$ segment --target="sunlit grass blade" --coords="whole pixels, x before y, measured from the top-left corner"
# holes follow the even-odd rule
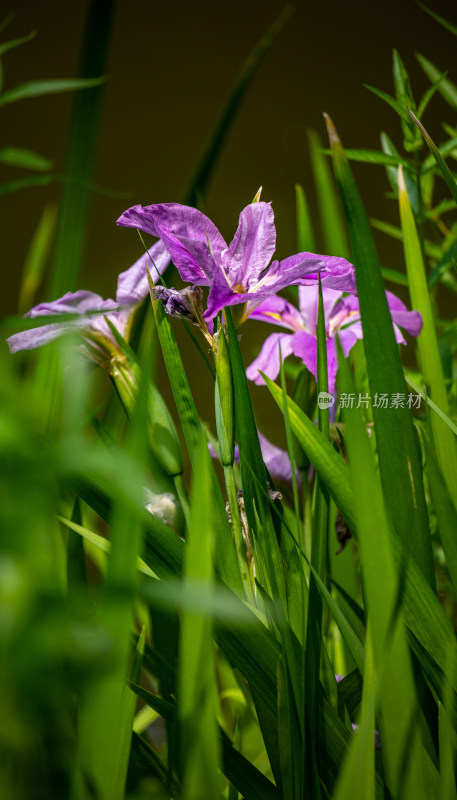
[[[66,292],[75,290],[82,261],[90,194],[88,185],[92,175],[103,89],[104,78],[96,80],[88,80],[105,73],[109,41],[114,8],[114,0],[92,0],[88,7],[80,59],[78,82],[91,88],[75,95],[74,99],[69,139],[65,163],[65,175],[72,180],[64,184],[60,200],[52,272],[50,276],[50,300],[60,296]]]
[[[405,394],[406,386],[374,241],[361,199],[341,143],[331,120],[326,118],[333,155],[335,172],[345,210],[353,254],[363,330],[369,384],[372,396],[383,393],[390,395]],[[433,562],[420,459],[409,407],[380,409],[373,406],[373,414],[383,490],[389,515],[395,522],[397,531],[407,549],[413,551],[417,563],[433,587],[434,581]]]
[[[439,150],[424,127],[411,110],[408,108],[409,115],[418,128],[427,145],[431,151],[449,189],[455,201],[457,202],[457,184],[452,174],[442,156]]]
[[[294,8],[292,4],[288,4],[281,11],[276,19],[251,52],[242,67],[236,79],[225,105],[206,145],[197,168],[183,197],[183,203],[198,206],[201,202],[227,136],[238,109],[264,57],[281,31],[292,15]]]
[[[445,416],[449,416],[449,405],[435,327],[433,313],[419,239],[404,182],[401,167],[399,173],[399,200],[404,249],[412,306],[422,314],[423,328],[418,338],[417,343],[422,371],[427,390],[435,404],[439,406]],[[436,414],[432,414],[430,418],[432,432],[439,466],[452,497],[457,497],[457,448],[454,434]]]
[[[184,800],[214,800],[221,796],[221,783],[219,773],[220,756],[216,721],[218,704],[213,642],[211,637],[212,625],[210,618],[193,613],[184,607],[181,617],[181,633],[179,669],[178,708],[180,723],[180,743]],[[214,531],[212,523],[213,515],[211,511],[212,497],[211,464],[206,439],[202,432],[194,458],[194,470],[190,509],[190,520],[185,548],[184,587],[197,581],[210,590],[213,582],[212,556]]]
[[[57,516],[58,520],[70,530],[77,534],[81,537],[81,540],[87,540],[98,548],[103,552],[109,554],[111,551],[111,542],[107,539],[92,531],[78,523],[76,519],[68,520],[63,517]],[[148,566],[139,556],[137,559],[137,567],[139,571],[152,578],[157,578],[156,574]]]
[[[344,257],[348,257],[349,251],[346,232],[342,213],[338,203],[338,198],[330,167],[326,158],[321,151],[321,143],[317,133],[313,131],[308,131],[308,139],[311,163],[319,211],[319,218],[321,222],[325,251],[333,255]]]

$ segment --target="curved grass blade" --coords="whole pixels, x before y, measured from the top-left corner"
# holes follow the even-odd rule
[[[92,80],[89,76],[105,74],[111,28],[115,4],[114,0],[91,0],[88,7],[80,58],[78,83],[91,89],[85,92],[77,93],[74,98],[69,139],[64,172],[70,180],[64,184],[59,206],[59,213],[52,270],[50,277],[50,298],[59,297],[67,291],[75,289],[81,265],[86,233],[86,225],[89,202],[89,185],[94,162],[98,125],[105,78]]]
[[[449,415],[448,399],[434,322],[433,313],[419,239],[400,167],[398,172],[400,214],[403,234],[404,250],[412,304],[422,315],[423,327],[417,342],[424,381],[435,404],[439,406],[445,416]],[[437,414],[432,414],[430,419],[432,434],[436,450],[438,464],[447,484],[451,497],[457,497],[457,447],[453,433]]]
[[[32,169],[38,171],[44,171],[52,169],[53,162],[41,155],[29,150],[23,148],[9,147],[3,147],[0,151],[0,162],[9,166]]]
[[[218,696],[216,680],[211,617],[196,613],[184,605],[181,616],[181,633],[179,653],[178,712],[180,727],[181,772],[183,776],[183,800],[215,800],[222,795],[218,768],[220,759],[217,731]],[[212,466],[205,436],[201,431],[194,456],[194,468],[190,507],[190,518],[186,541],[183,586],[191,586],[196,580],[210,592],[213,585],[212,540],[216,532],[213,527],[213,516],[211,508],[213,495],[211,478]]]
[[[20,291],[18,306],[18,313],[23,314],[33,306],[34,297],[42,279],[51,248],[52,240],[54,234],[56,217],[56,209],[52,206],[47,205],[44,208],[39,222],[28,249],[23,274]]]
[[[406,110],[397,100],[387,93],[380,90],[370,85],[364,84],[365,88],[372,92],[376,95],[383,100],[395,110],[400,117],[402,121],[407,121],[407,114]]]
[[[323,602],[321,595],[315,581],[314,571],[323,582],[325,578],[327,554],[329,494],[324,483],[318,475],[315,484],[314,509],[310,563],[314,569],[310,575],[304,668],[306,733],[305,744],[305,754],[307,774],[305,779],[312,797],[319,798],[321,794],[319,778],[315,766],[315,746],[319,708],[319,678],[321,655]],[[317,394],[328,392],[327,346],[321,281],[319,277],[319,291],[317,333]],[[326,441],[329,437],[329,408],[318,408],[318,429]],[[287,408],[287,398],[283,387],[284,407]]]
[[[452,624],[444,612],[435,593],[414,560],[409,557],[409,552],[402,544],[398,537],[394,537],[392,542],[396,560],[406,571],[404,576],[402,609],[406,623],[411,632],[412,646],[430,683],[442,699],[443,675],[445,671],[444,656],[447,647],[452,647],[457,654],[457,645]],[[357,540],[358,532],[355,505],[351,484],[350,469],[296,404],[289,397],[287,400],[290,423],[293,431],[317,472],[325,483],[331,495]],[[282,409],[284,400],[281,389],[267,377],[262,375],[278,407]],[[457,692],[457,674],[451,677],[453,690]],[[453,722],[457,726],[457,715]]]
[[[449,428],[457,437],[457,426],[448,415],[443,412],[441,408],[428,397],[428,395],[425,395],[424,399],[429,406],[440,418]],[[417,394],[421,394],[421,388],[408,376],[404,376],[407,382]]]
[[[439,534],[446,558],[446,565],[455,595],[457,595],[457,545],[455,533],[457,529],[457,512],[451,495],[446,489],[446,482],[426,441],[423,442],[427,461],[426,467],[430,483],[431,491],[439,526]]]
[[[109,554],[111,551],[111,542],[107,539],[81,525],[74,520],[69,520],[57,514],[57,519],[70,530],[72,531],[93,544],[103,552]],[[157,579],[157,576],[143,560],[138,555],[137,562],[137,567],[139,571],[150,577]]]
[[[323,154],[320,140],[318,134],[311,129],[308,133],[308,140],[311,163],[319,210],[319,217],[322,227],[325,251],[334,255],[345,257],[349,257],[349,250],[343,216],[340,208],[332,174],[326,158]]]
[[[454,35],[457,36],[457,26],[451,23],[443,17],[439,15],[435,12],[428,8],[427,6],[420,2],[417,4],[428,14],[436,21]]]
[[[82,773],[87,775],[94,786],[100,800],[122,800],[125,793],[126,770],[134,712],[134,706],[125,683],[131,644],[131,630],[133,623],[133,606],[137,583],[137,558],[140,551],[143,531],[139,512],[143,506],[143,480],[130,487],[131,497],[117,496],[111,521],[111,552],[100,602],[100,621],[113,641],[114,649],[113,663],[109,673],[100,675],[84,692],[79,719],[81,766]],[[152,356],[152,346],[146,358],[127,440],[127,453],[144,469],[146,454],[146,442],[143,434],[147,421],[149,373]],[[127,742],[124,722],[126,716],[131,720]]]
[[[222,753],[222,769],[225,775],[244,796],[257,800],[279,800],[282,796],[279,790],[246,758],[232,745],[226,733],[219,726],[219,740]],[[134,692],[150,707],[171,724],[176,713],[176,708],[174,704],[166,701],[137,685],[131,685]]]
[[[361,199],[341,143],[333,124],[327,115],[326,119],[333,156],[335,172],[345,211],[353,253],[364,338],[368,377],[371,394],[405,395],[406,386],[374,241]],[[373,415],[375,426],[381,478],[386,505],[390,519],[394,520],[395,527],[407,550],[414,553],[414,557],[432,587],[435,585],[433,561],[419,452],[409,407],[380,409],[373,406]]]
[[[386,512],[380,485],[360,409],[348,407],[345,411],[346,434],[345,443],[350,460],[363,588],[368,615],[368,630],[372,638],[374,667],[379,683],[378,700],[381,711],[380,721],[383,759],[388,785],[394,797],[399,796],[403,780],[414,785],[415,792],[411,796],[419,797],[422,780],[422,767],[428,765],[418,735],[417,725],[411,732],[411,723],[418,715],[417,698],[409,652],[400,607],[401,578],[395,558],[392,543],[393,538]],[[347,363],[338,345],[339,379],[341,390],[349,394],[354,392],[354,386]],[[409,767],[405,769],[404,757],[409,747],[412,754]],[[373,520],[376,520],[376,535],[373,537]],[[397,716],[400,703],[402,707],[401,719]]]
[[[418,62],[427,76],[434,84],[439,80],[438,90],[447,103],[453,108],[457,108],[457,87],[451,80],[446,77],[440,80],[442,73],[432,62],[420,54],[416,55]]]
[[[451,172],[447,166],[439,150],[436,146],[428,133],[421,123],[410,109],[408,107],[408,112],[411,118],[418,128],[427,145],[431,151],[449,189],[453,198],[457,202],[457,184]]]
[[[12,40],[6,42],[0,43],[0,58],[4,55],[9,51],[23,44],[28,42],[32,39],[37,35],[37,31],[33,31],[28,34],[22,37]]]
[[[183,197],[183,204],[198,206],[205,192],[218,158],[238,109],[263,59],[275,40],[294,12],[293,4],[288,4],[281,11],[274,22],[262,37],[248,57],[243,65],[202,155],[197,168]]]
[[[401,164],[406,167],[409,167],[409,162],[399,155],[393,155],[385,153],[381,151],[366,149],[346,149],[345,154],[347,159],[358,162],[386,166],[397,166]],[[323,148],[322,153],[326,155],[331,155],[331,151]]]
[[[19,85],[8,91],[0,95],[0,106],[12,103],[24,99],[65,92],[93,88],[105,82],[105,76],[85,79],[60,79],[40,80],[28,82]]]
[[[303,187],[299,184],[295,184],[296,208],[296,234],[297,248],[298,252],[316,252],[316,247],[311,218],[310,218],[308,202]]]

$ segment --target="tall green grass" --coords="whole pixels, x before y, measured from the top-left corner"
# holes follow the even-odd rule
[[[399,117],[400,144],[382,137],[380,151],[345,150],[329,117],[330,148],[326,156],[315,133],[308,136],[314,186],[297,186],[297,244],[353,259],[365,338],[346,360],[339,350],[338,391],[405,394],[414,386],[425,394],[421,408],[341,408],[332,424],[327,410],[316,410],[315,391],[327,391],[326,339],[322,296],[318,312],[318,383],[281,363],[280,383],[266,379],[267,389],[250,388],[246,379],[244,346],[228,308],[220,319],[215,354],[202,391],[215,397],[214,419],[204,425],[188,379],[191,368],[179,352],[174,322],[155,300],[138,342],[115,335],[118,353],[108,382],[83,359],[76,336],[50,343],[36,358],[2,356],[0,392],[0,797],[10,800],[53,797],[86,800],[182,798],[186,800],[301,800],[305,798],[447,800],[456,797],[457,643],[455,638],[457,571],[455,324],[437,315],[436,290],[455,293],[455,217],[453,160],[455,131],[445,125],[448,139],[437,147],[417,122],[439,91],[453,107],[452,80],[440,73],[417,105],[403,61],[394,53],[394,96],[375,90]],[[380,266],[370,223],[349,164],[352,158],[383,169],[399,204],[398,227],[374,224],[403,244],[406,270],[403,278]],[[409,285],[411,305],[423,315],[416,371],[403,367],[385,299],[384,278]],[[276,486],[262,459],[256,420],[261,390],[272,395],[295,477],[291,487]],[[248,61],[201,161],[189,198],[199,203],[241,96],[282,22],[282,16]],[[53,234],[53,216],[45,211],[26,263],[20,309],[31,299]],[[173,400],[168,409],[154,378],[162,357]],[[345,522],[345,550],[336,556],[335,518]],[[206,442],[217,434],[223,469],[210,456]],[[315,197],[321,225],[314,231],[308,210]],[[68,184],[69,203],[86,203]],[[74,235],[84,239],[83,211]],[[239,467],[233,456],[234,434],[239,448]]]

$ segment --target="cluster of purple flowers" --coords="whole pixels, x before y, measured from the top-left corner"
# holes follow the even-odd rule
[[[14,334],[8,341],[11,352],[38,347],[73,329],[81,331],[93,349],[113,339],[106,318],[127,338],[132,309],[148,294],[148,269],[155,284],[172,260],[183,281],[192,285],[183,290],[156,286],[153,291],[169,314],[189,318],[210,338],[208,325],[223,308],[230,306],[241,306],[238,325],[249,317],[282,327],[288,332],[276,332],[267,337],[258,356],[247,369],[248,378],[258,384],[264,383],[259,370],[273,379],[277,377],[280,365],[279,344],[283,359],[292,354],[299,358],[316,378],[316,338],[319,276],[322,283],[327,346],[329,392],[334,392],[337,367],[335,340],[337,334],[345,356],[363,335],[353,266],[343,258],[302,252],[280,261],[272,259],[276,246],[276,231],[271,203],[258,201],[245,207],[240,214],[238,228],[229,246],[211,220],[195,208],[173,203],[157,204],[144,207],[137,205],[124,212],[118,220],[117,225],[140,229],[159,239],[132,267],[119,276],[115,300],[106,300],[91,292],[68,293],[56,301],[40,304],[27,313],[29,317],[70,314],[75,316]],[[405,344],[401,328],[416,336],[421,332],[422,320],[418,311],[408,311],[400,299],[388,291],[387,298],[397,341]],[[299,308],[277,295],[280,291],[292,285],[299,286]],[[206,310],[202,307],[203,297],[201,286],[209,286]]]

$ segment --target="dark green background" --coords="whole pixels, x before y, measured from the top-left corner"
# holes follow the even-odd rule
[[[416,98],[429,85],[413,55],[418,50],[452,74],[456,40],[410,0],[388,0],[382,3],[344,2],[296,3],[297,11],[268,54],[247,95],[230,134],[206,197],[206,211],[229,241],[235,231],[239,212],[263,184],[263,199],[273,201],[278,229],[278,254],[281,258],[294,252],[294,184],[299,181],[311,193],[311,177],[306,148],[306,129],[313,126],[325,138],[322,111],[330,112],[346,147],[379,147],[379,131],[384,128],[399,146],[402,142],[396,114],[362,86],[367,83],[392,92],[392,47],[398,48],[412,76]],[[285,3],[274,0],[259,2],[140,2],[119,0],[116,7],[109,53],[108,74],[99,133],[94,182],[131,195],[122,200],[93,195],[81,286],[113,297],[117,275],[142,253],[135,231],[117,228],[114,221],[128,205],[179,200],[241,63]],[[87,5],[79,0],[28,2],[19,0],[14,6],[15,18],[1,37],[10,39],[37,29],[36,39],[4,56],[5,89],[31,78],[72,77],[77,75],[78,53]],[[57,171],[62,169],[72,99],[70,94],[21,102],[1,109],[0,144],[31,148],[54,160]],[[3,290],[0,314],[15,313],[22,267],[30,239],[45,203],[58,200],[59,186],[35,188],[0,197]],[[398,222],[396,203],[383,197],[388,188],[382,168],[356,164],[355,171],[369,214]],[[440,118],[452,121],[449,108],[436,96],[424,120],[435,140],[441,140]],[[377,237],[383,264],[403,270],[401,250],[382,235]],[[455,3],[430,1],[434,10],[456,21]],[[1,166],[1,184],[24,173]]]

